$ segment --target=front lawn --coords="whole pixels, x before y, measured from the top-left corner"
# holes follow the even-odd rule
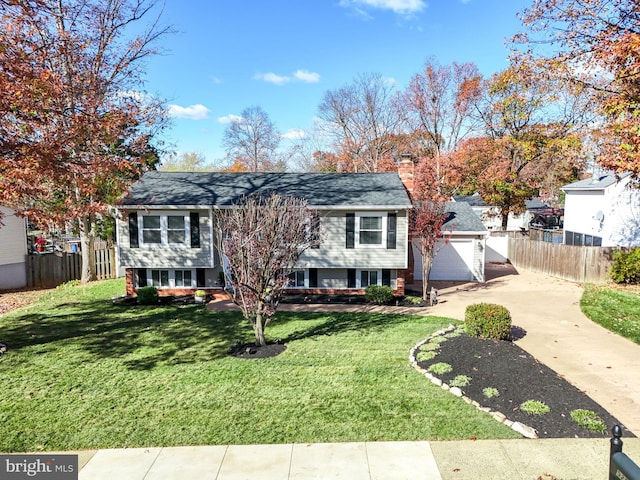
[[[210,444],[239,444],[488,438],[513,438],[519,435],[449,393],[435,387],[409,365],[408,354],[413,344],[451,322],[444,318],[377,314],[316,314],[280,313],[267,330],[268,338],[285,340],[288,349],[278,357],[261,360],[241,360],[226,355],[234,343],[253,339],[251,328],[235,312],[214,312],[197,305],[152,307],[114,305],[109,298],[124,291],[122,279],[81,286],[59,288],[40,298],[37,304],[0,316],[0,341],[10,348],[0,359],[3,392],[0,398],[0,452]]]
[[[631,340],[636,343],[640,344],[640,295],[637,291],[611,288],[607,286],[590,284],[586,286],[580,302],[581,309],[585,315],[593,321],[614,332]]]

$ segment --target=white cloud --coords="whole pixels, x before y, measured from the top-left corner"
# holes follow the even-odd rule
[[[177,105],[168,105],[168,113],[170,117],[175,118],[187,119],[196,120],[203,120],[207,119],[210,112],[208,108],[201,104],[197,104],[186,107],[184,107]]]
[[[383,83],[389,87],[395,87],[398,85],[398,81],[395,78],[391,77],[382,77],[382,79]]]
[[[286,76],[282,76],[269,72],[271,73],[259,74],[255,75],[254,79],[262,80],[266,82],[271,83],[278,85],[282,85],[291,81],[291,78]]]
[[[224,116],[218,118],[217,121],[220,123],[225,124],[229,124],[233,122],[239,122],[243,120],[243,117],[231,114]]]
[[[281,135],[281,138],[294,140],[306,138],[309,135],[304,130],[296,128],[294,128]]]
[[[367,7],[384,10],[391,10],[395,13],[404,15],[417,13],[426,8],[427,4],[424,0],[340,0],[340,6],[347,7],[352,7],[358,9],[361,7]]]
[[[314,72],[310,72],[306,70],[298,70],[294,73],[294,77],[304,82],[309,83],[315,83],[319,82],[320,78],[319,74]]]

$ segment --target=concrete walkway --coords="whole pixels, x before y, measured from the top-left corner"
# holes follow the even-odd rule
[[[350,480],[544,480],[574,479],[579,480],[606,479],[608,470],[609,439],[545,439],[541,440],[495,440],[427,442],[377,442],[355,443],[216,446],[116,449],[80,453],[80,480],[309,480],[315,479]],[[625,439],[623,449],[631,458],[640,459],[640,438]]]
[[[401,480],[435,479],[454,480],[517,480],[602,479],[608,476],[609,439],[480,440],[429,442],[382,442],[319,444],[181,447],[134,449],[120,449],[80,452],[80,480],[118,479],[123,480],[198,479],[233,480],[239,479],[278,480],[298,479]],[[424,309],[387,307],[391,311],[435,315],[463,320],[466,305],[482,302],[502,304],[510,310],[515,325],[521,328],[524,336],[516,343],[583,390],[625,424],[628,429],[640,437],[640,347],[590,322],[580,311],[579,302],[582,291],[579,285],[507,266],[492,266],[485,284],[440,285],[438,305]],[[640,461],[640,438],[623,438],[625,452],[636,462]],[[378,311],[381,307],[323,305],[322,310],[359,310]],[[227,302],[214,302],[207,308],[218,309],[235,308]],[[310,306],[282,305],[282,309],[302,309],[309,310]]]

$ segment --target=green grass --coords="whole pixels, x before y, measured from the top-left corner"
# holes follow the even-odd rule
[[[631,340],[640,345],[640,294],[617,290],[598,285],[586,285],[581,299],[580,306],[585,315],[593,321],[614,332]]]
[[[214,312],[197,305],[177,306],[114,306],[109,298],[125,291],[122,279],[81,286],[66,286],[40,298],[36,304],[0,317],[0,340],[10,348],[0,359],[2,390],[0,398],[0,452],[48,451],[122,447],[218,444],[238,444],[487,438],[515,438],[517,434],[464,402],[432,384],[410,366],[406,356],[415,343],[451,322],[446,318],[358,313],[326,314],[279,313],[267,329],[268,338],[285,340],[288,349],[276,358],[244,361],[225,354],[234,343],[253,339],[252,330],[236,312]]]

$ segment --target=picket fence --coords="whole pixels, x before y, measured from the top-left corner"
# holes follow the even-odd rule
[[[38,288],[52,288],[69,281],[74,280],[79,280],[81,277],[81,267],[82,261],[80,253],[58,253],[60,254],[29,255],[27,263],[27,279],[29,287]],[[94,250],[96,262],[96,269],[95,273],[98,280],[116,278],[115,253],[114,248],[107,248]]]

